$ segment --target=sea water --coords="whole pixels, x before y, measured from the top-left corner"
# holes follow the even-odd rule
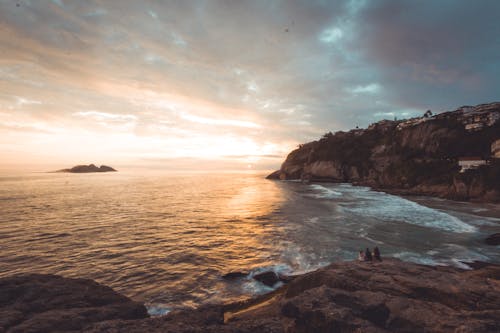
[[[465,266],[462,262],[477,260],[500,263],[498,247],[485,245],[482,240],[488,235],[500,231],[500,205],[463,203],[431,198],[404,198],[346,184],[307,184],[266,180],[263,173],[188,173],[124,171],[116,173],[75,174],[52,173],[0,174],[0,277],[21,273],[50,273],[70,277],[90,278],[107,285],[136,300],[145,302],[151,314],[163,314],[174,308],[189,307],[244,299],[272,290],[250,278],[254,274],[267,270],[291,274],[309,271],[339,260],[355,260],[360,250],[378,246],[384,256],[425,264]],[[222,278],[223,274],[236,271],[249,272],[248,277],[229,281]]]

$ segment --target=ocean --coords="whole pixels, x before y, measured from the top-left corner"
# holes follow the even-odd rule
[[[250,278],[256,273],[269,270],[287,274],[303,273],[339,260],[355,260],[359,251],[368,247],[378,246],[383,256],[424,264],[468,267],[462,263],[476,260],[500,263],[499,247],[484,245],[483,238],[500,230],[500,205],[457,202],[427,197],[401,197],[347,184],[306,184],[290,181],[281,182],[266,180],[265,173],[196,173],[148,172],[135,170],[112,173],[79,174],[47,173],[0,174],[0,277],[23,273],[51,273],[69,277],[90,278],[109,286],[135,300],[145,302],[151,315],[160,315],[176,308],[190,308],[209,303],[220,303],[244,299],[273,290]],[[228,281],[221,277],[226,273],[236,271],[248,272],[250,277]]]

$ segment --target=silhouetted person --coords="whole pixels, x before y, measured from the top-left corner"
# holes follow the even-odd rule
[[[372,261],[372,255],[369,249],[370,248],[366,248],[365,255],[365,261]]]
[[[359,251],[358,260],[361,261],[365,261],[365,256],[364,251],[360,250],[362,251]]]
[[[375,247],[373,250],[373,256],[374,260],[382,261],[378,247]]]

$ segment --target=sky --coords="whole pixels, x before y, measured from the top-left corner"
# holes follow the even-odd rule
[[[0,0],[0,166],[32,165],[65,167],[85,163],[108,164],[114,166],[149,166],[168,169],[185,168],[277,169],[290,151],[299,144],[317,139],[324,133],[366,126],[379,120],[419,116],[429,109],[436,113],[467,105],[473,105],[500,100],[500,1],[441,0],[437,1],[378,0],[318,1],[253,1],[208,1]]]

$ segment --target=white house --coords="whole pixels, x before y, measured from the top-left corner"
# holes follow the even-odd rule
[[[483,123],[479,122],[475,122],[477,123],[473,123],[467,124],[465,125],[465,129],[470,132],[471,131],[478,131],[482,129],[483,129],[484,126]]]
[[[500,158],[500,139],[499,139],[495,141],[491,144],[491,154],[493,158]]]
[[[460,157],[458,163],[461,168],[460,172],[462,173],[466,171],[466,170],[475,169],[482,165],[487,165],[487,161],[478,157]]]

